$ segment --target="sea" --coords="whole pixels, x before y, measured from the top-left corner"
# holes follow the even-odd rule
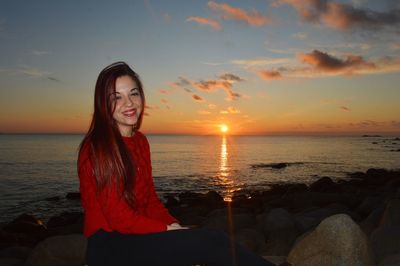
[[[282,183],[304,183],[309,184],[324,176],[328,176],[335,180],[348,178],[348,173],[359,171],[365,172],[370,168],[400,169],[400,136],[228,136],[147,135],[151,149],[153,175],[157,192],[162,199],[167,195],[175,195],[183,191],[204,192],[215,190],[228,200],[236,193],[244,193],[248,191],[269,189],[271,184]],[[79,181],[76,168],[78,146],[84,135],[62,134],[0,134],[0,224],[7,223],[22,213],[28,213],[45,221],[50,217],[66,211],[82,211],[78,200],[65,199],[68,192],[79,192]]]

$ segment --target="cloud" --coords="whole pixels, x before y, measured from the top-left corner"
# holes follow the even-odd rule
[[[281,79],[282,77],[281,73],[279,71],[273,70],[272,71],[266,70],[259,70],[255,72],[259,77],[265,80],[274,80]]]
[[[315,50],[310,53],[306,54],[302,53],[298,55],[298,58],[304,62],[314,67],[315,69],[323,71],[331,72],[344,71],[350,73],[355,70],[360,69],[371,68],[375,68],[375,64],[370,62],[365,61],[361,56],[351,54],[347,55],[345,59],[340,59],[318,50]]]
[[[192,98],[196,101],[201,102],[205,101],[204,100],[201,96],[194,94],[193,93]]]
[[[253,69],[252,72],[256,73],[261,78],[265,80],[270,80],[288,78],[306,78],[330,76],[348,75],[375,74],[395,72],[400,72],[400,58],[386,57],[370,60],[365,59],[361,56],[354,54],[345,54],[342,56],[336,56],[318,50],[314,50],[309,53],[299,53],[297,56],[298,63],[293,66],[284,66],[274,69]]]
[[[166,99],[161,99],[161,103],[166,104],[168,103],[168,100]]]
[[[209,115],[212,113],[210,111],[204,110],[199,110],[197,113],[201,115]]]
[[[234,114],[238,114],[242,112],[240,110],[233,107],[228,107],[228,109],[227,109],[229,113]]]
[[[290,60],[287,58],[257,58],[253,59],[241,59],[233,60],[232,63],[237,65],[241,65],[247,68],[258,66],[262,66],[278,64],[284,64],[289,62]]]
[[[212,28],[217,31],[223,30],[219,22],[215,20],[202,17],[195,16],[191,16],[186,19],[187,22],[195,22],[199,24],[208,26]]]
[[[208,7],[215,11],[217,11],[220,15],[221,19],[226,20],[231,20],[240,21],[245,23],[251,26],[263,26],[271,22],[271,18],[263,15],[255,9],[249,10],[251,11],[246,11],[240,8],[236,8],[231,6],[227,4],[222,3],[220,4],[213,1],[208,1]]]
[[[216,105],[214,104],[208,104],[208,108],[211,109],[215,109],[216,107]]]
[[[347,112],[351,111],[350,108],[349,108],[345,106],[341,106],[340,109],[344,111],[348,111]]]
[[[272,5],[276,7],[282,5],[289,5],[296,9],[296,10],[303,20],[310,22],[322,22],[331,28],[343,30],[355,27],[359,27],[368,29],[372,29],[385,26],[394,27],[400,22],[400,10],[396,7],[384,12],[375,11],[370,9],[365,9],[360,6],[353,6],[349,4],[340,3],[326,0],[275,0]]]
[[[245,80],[236,75],[228,73],[221,75],[218,77],[223,80],[232,81],[236,81],[238,82],[243,81]]]
[[[228,81],[224,80],[209,80],[207,81],[201,81],[197,82],[194,84],[196,88],[202,91],[211,92],[221,89],[225,91],[227,95],[227,100],[235,100],[240,97],[240,94],[234,92],[232,87],[232,83]]]
[[[299,33],[292,34],[292,37],[296,39],[303,40],[305,40],[307,38],[307,34],[303,32],[297,32]]]
[[[62,81],[58,79],[53,77],[47,77],[48,80],[56,82],[60,82]]]

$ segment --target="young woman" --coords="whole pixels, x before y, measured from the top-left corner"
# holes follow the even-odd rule
[[[103,69],[98,77],[95,89],[94,112],[89,130],[81,144],[78,161],[78,170],[80,181],[81,200],[85,215],[84,226],[84,235],[88,238],[87,253],[88,266],[109,265],[161,265],[186,266],[199,264],[212,265],[232,265],[233,261],[238,265],[273,265],[238,245],[231,245],[229,238],[223,232],[201,229],[188,229],[180,225],[177,219],[170,215],[157,196],[153,183],[149,145],[147,139],[139,130],[143,117],[145,99],[142,84],[137,74],[125,62],[116,62]]]

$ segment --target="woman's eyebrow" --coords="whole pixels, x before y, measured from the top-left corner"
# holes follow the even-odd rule
[[[138,90],[140,90],[136,87],[135,87],[131,89],[131,91]]]

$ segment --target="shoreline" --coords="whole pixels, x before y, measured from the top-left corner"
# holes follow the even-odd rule
[[[317,227],[322,225],[324,220],[336,216],[344,215],[361,230],[373,247],[371,236],[384,225],[383,219],[388,219],[388,206],[392,206],[392,212],[400,214],[400,170],[371,169],[365,172],[354,172],[349,174],[348,178],[335,181],[328,177],[321,177],[316,181],[308,185],[301,183],[271,184],[271,190],[248,190],[235,193],[231,202],[224,201],[222,196],[214,190],[203,193],[188,191],[177,194],[165,195],[165,205],[176,218],[185,226],[216,229],[234,234],[236,240],[262,256],[280,257],[285,260],[289,257],[295,246],[304,235],[313,231]],[[82,212],[65,212],[50,218],[47,223],[27,214],[22,215],[3,226],[0,231],[0,250],[6,250],[12,247],[25,247],[30,250],[29,255],[41,241],[51,237],[82,233],[83,217]],[[79,203],[80,195],[76,192],[67,194],[67,199]],[[373,250],[372,254],[376,261],[381,260],[385,257]],[[400,216],[393,221],[400,229]],[[385,245],[388,235],[385,241],[379,245]],[[231,225],[226,221],[231,220]],[[343,226],[336,230],[342,230]],[[400,257],[400,247],[398,251]]]

